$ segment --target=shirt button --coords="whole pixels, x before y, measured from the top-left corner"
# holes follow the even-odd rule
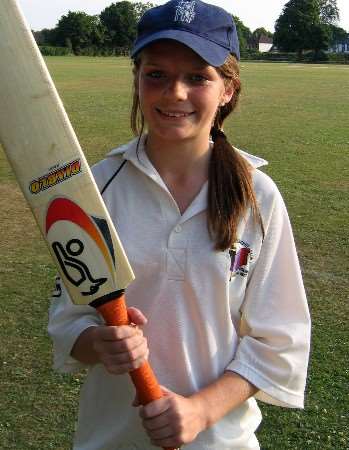
[[[179,225],[177,225],[174,230],[175,230],[176,233],[180,233],[182,231],[182,227]]]

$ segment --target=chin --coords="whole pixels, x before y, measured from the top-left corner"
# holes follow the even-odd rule
[[[180,131],[177,132],[172,130],[166,130],[158,134],[161,135],[161,138],[168,141],[177,141],[175,142],[191,139],[195,137],[192,133],[188,133]]]
[[[152,129],[156,131],[154,131],[153,134],[154,136],[158,136],[165,140],[173,141],[177,140],[185,140],[195,138],[196,133],[191,129],[190,129],[182,127],[160,126],[162,127],[156,127]]]

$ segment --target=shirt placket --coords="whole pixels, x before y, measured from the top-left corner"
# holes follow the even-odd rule
[[[189,244],[186,229],[190,225],[189,222],[195,215],[206,209],[207,203],[207,182],[202,188],[200,192],[182,216],[181,214],[178,205],[165,184],[146,156],[142,146],[140,154],[140,158],[136,160],[132,157],[132,162],[144,173],[156,183],[156,188],[161,190],[159,197],[162,214],[167,224],[168,234],[166,253],[165,258],[165,269],[168,275],[168,279],[174,281],[184,281],[186,272],[188,249]]]

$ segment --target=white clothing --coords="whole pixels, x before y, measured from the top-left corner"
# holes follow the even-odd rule
[[[228,251],[215,251],[207,230],[206,216],[207,198],[207,182],[182,216],[168,189],[145,154],[143,136],[137,149],[137,139],[113,151],[92,169],[97,183],[101,190],[126,158],[126,163],[105,191],[103,197],[137,277],[126,290],[127,305],[141,309],[149,321],[143,328],[150,350],[150,362],[161,384],[179,394],[187,396],[211,383],[228,370],[239,373],[260,389],[255,398],[265,402],[288,407],[302,407],[310,340],[310,319],[296,251],[287,212],[280,194],[272,180],[258,169],[266,161],[241,152],[255,168],[253,176],[255,190],[265,230],[264,242],[260,228],[250,215],[240,222],[235,259]],[[81,394],[78,429],[76,433],[74,450],[153,450],[143,429],[136,408],[130,406],[134,397],[134,390],[128,375],[117,376],[109,375],[101,364],[90,367]],[[85,367],[72,358],[70,353],[75,340],[86,327],[103,323],[93,307],[73,305],[62,285],[62,295],[52,300],[49,329],[54,345],[54,366],[58,370],[72,373]],[[257,450],[259,446],[254,433],[262,418],[256,400],[252,398],[228,414],[211,428],[201,433],[194,442],[184,448],[190,450]]]

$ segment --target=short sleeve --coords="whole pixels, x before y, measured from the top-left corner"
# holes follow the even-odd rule
[[[310,318],[299,264],[289,218],[282,198],[274,184],[273,198],[269,205],[269,212],[261,211],[265,229],[265,236],[257,259],[251,271],[241,309],[240,340],[234,360],[226,368],[240,374],[259,389],[256,398],[265,402],[281,406],[302,408],[304,404],[304,393],[306,381],[310,342]]]
[[[54,359],[53,368],[60,372],[75,372],[88,367],[70,356],[71,351],[78,336],[87,328],[91,326],[97,326],[103,324],[102,320],[96,311],[90,306],[77,305],[73,304],[66,289],[60,278],[56,278],[56,289],[52,297],[49,312],[48,332],[53,342],[53,357]]]

